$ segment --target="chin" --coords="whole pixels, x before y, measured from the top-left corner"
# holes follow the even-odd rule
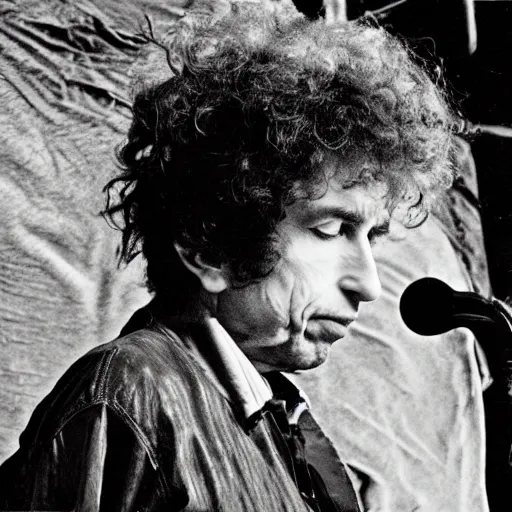
[[[321,365],[325,362],[328,356],[323,357],[318,357],[314,359],[305,361],[302,361],[296,364],[293,369],[286,370],[289,371],[296,371],[307,370],[316,368]]]
[[[328,342],[316,341],[310,340],[301,336],[290,337],[284,342],[277,342],[274,340],[266,346],[254,347],[249,348],[243,344],[239,346],[245,354],[258,370],[263,373],[271,371],[277,371],[292,372],[312,369],[317,367],[324,363],[328,357],[332,344]]]
[[[289,372],[313,369],[319,366],[325,362],[329,355],[331,344],[327,343],[316,342],[313,346],[305,347],[308,349],[298,353],[288,361],[288,368],[282,371],[289,371]]]

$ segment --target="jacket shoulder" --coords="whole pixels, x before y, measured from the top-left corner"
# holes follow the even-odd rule
[[[185,355],[179,347],[179,337],[173,333],[164,333],[150,329],[144,329],[95,347],[72,364],[57,382],[53,389],[34,410],[28,425],[20,440],[25,436],[30,436],[30,431],[36,428],[39,436],[50,437],[60,430],[74,415],[91,406],[104,402],[119,414],[132,417],[131,422],[138,420],[132,416],[139,416],[149,412],[143,404],[148,403],[155,405],[164,376],[172,376],[172,380],[177,378],[177,372],[182,374],[187,372],[187,363]],[[189,368],[189,372],[193,374],[193,369]]]

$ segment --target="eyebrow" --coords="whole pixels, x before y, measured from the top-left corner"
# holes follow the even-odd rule
[[[340,206],[313,206],[310,210],[305,213],[302,220],[307,223],[317,221],[327,217],[331,217],[343,220],[352,224],[358,226],[364,223],[365,219],[362,215],[356,212],[348,210]]]
[[[373,237],[377,237],[382,236],[389,234],[390,230],[390,222],[391,221],[387,220],[371,228],[370,233],[371,233]]]
[[[308,223],[313,223],[324,218],[334,218],[339,219],[352,225],[355,227],[361,226],[367,219],[360,213],[348,210],[340,206],[313,206],[309,211],[304,214],[303,218],[303,222]],[[381,223],[375,225],[372,229],[384,234],[389,232],[390,223],[389,218]]]

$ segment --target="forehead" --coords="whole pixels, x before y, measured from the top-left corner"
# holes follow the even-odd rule
[[[389,220],[389,214],[385,197],[385,187],[377,182],[370,185],[358,185],[348,188],[339,187],[335,182],[330,182],[326,192],[322,197],[314,199],[299,199],[287,209],[288,216],[306,224],[321,220],[325,218],[338,218],[356,225],[371,224],[381,224]]]
[[[287,209],[287,213],[306,221],[316,216],[327,216],[352,217],[360,223],[367,221],[383,222],[389,219],[389,214],[387,200],[388,187],[386,183],[378,181],[372,178],[376,167],[363,158],[357,158],[343,159],[334,155],[328,155],[319,165],[318,172],[319,178],[313,188],[313,194],[310,186],[309,194],[302,185],[297,185],[297,200]]]

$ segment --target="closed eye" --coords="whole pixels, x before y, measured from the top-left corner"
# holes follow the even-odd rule
[[[316,236],[324,240],[328,240],[336,238],[342,236],[350,235],[355,232],[355,228],[352,224],[345,222],[338,222],[331,222],[316,226],[310,229]]]

